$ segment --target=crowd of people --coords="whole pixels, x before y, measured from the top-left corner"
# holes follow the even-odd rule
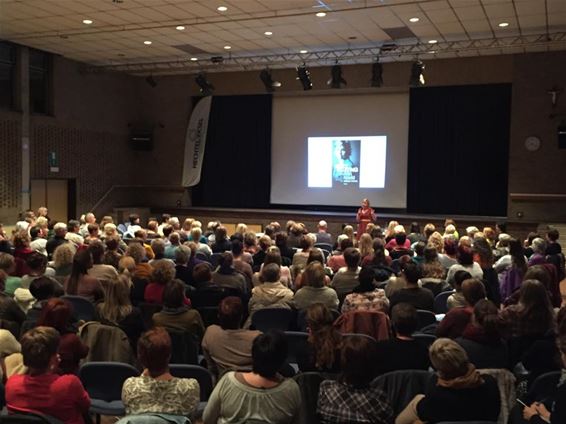
[[[413,222],[407,230],[395,220],[380,228],[374,211],[365,200],[358,214],[359,227],[344,225],[340,234],[331,235],[325,220],[310,230],[301,222],[271,223],[258,235],[241,222],[233,235],[217,220],[204,225],[191,217],[182,221],[167,214],[141,225],[139,216],[131,214],[127,223],[117,226],[109,215],[98,221],[93,212],[67,223],[50,220],[47,208],[25,212],[10,235],[0,228],[0,369],[8,413],[40,412],[70,424],[88,423],[91,401],[78,376],[81,364],[93,353],[92,323],[110,327],[122,334],[140,375],[125,380],[121,397],[128,416],[154,413],[195,417],[201,393],[197,380],[176,377],[168,370],[171,359],[180,357],[178,340],[196,345],[216,383],[200,419],[205,423],[298,422],[305,396],[293,375],[317,371],[323,378],[312,413],[323,423],[404,423],[479,420],[495,422],[510,414],[517,423],[566,423],[566,384],[562,378],[550,396],[514,409],[503,398],[499,379],[482,370],[503,370],[520,392],[529,392],[536,378],[548,372],[566,370],[566,278],[558,231],[552,228],[521,240],[507,233],[504,222],[481,230],[473,226],[460,230],[450,218],[441,227]],[[388,373],[403,370],[435,370],[435,384],[417,393],[400,411],[377,380]],[[258,331],[259,310],[286,309],[295,316],[286,329],[306,332],[303,344],[293,344],[287,333],[273,330]],[[78,296],[94,304],[93,322],[80,321],[66,296]],[[117,350],[111,343],[103,348]]]

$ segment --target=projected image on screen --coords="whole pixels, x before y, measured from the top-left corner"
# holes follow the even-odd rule
[[[352,188],[383,188],[385,184],[386,158],[386,152],[387,136],[364,136],[362,137],[308,137],[308,187],[315,188],[336,188],[342,186],[348,186]]]

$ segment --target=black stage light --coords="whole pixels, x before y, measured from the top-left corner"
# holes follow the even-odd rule
[[[303,64],[297,67],[297,79],[300,80],[304,90],[311,90],[313,85],[310,77],[310,73],[305,64]]]
[[[341,84],[347,85],[347,81],[343,78],[341,66],[337,64],[336,64],[332,66],[331,71],[331,78],[328,80],[327,85],[329,85],[333,88],[341,88]]]
[[[266,68],[260,72],[260,78],[264,85],[267,92],[274,92],[276,87],[281,87],[282,83],[278,81],[274,81],[272,78],[271,72],[270,70]]]
[[[372,71],[371,86],[374,87],[381,87],[383,84],[383,67],[381,63],[379,62],[379,58],[377,58],[375,62],[372,65]]]
[[[415,87],[421,86],[425,85],[424,72],[425,66],[422,61],[418,60],[412,64],[410,79],[409,85]]]
[[[212,94],[215,88],[207,79],[205,73],[201,72],[196,76],[195,81],[199,87],[201,93],[205,96],[213,95]]]

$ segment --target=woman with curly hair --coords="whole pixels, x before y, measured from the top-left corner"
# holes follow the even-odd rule
[[[152,282],[145,287],[144,298],[144,302],[162,304],[163,302],[163,293],[167,284],[175,279],[176,272],[174,263],[169,261],[160,261],[155,264],[152,275],[151,281]],[[189,306],[190,306],[190,302],[183,293],[183,304]]]
[[[73,258],[76,252],[76,249],[72,243],[63,243],[56,248],[53,254],[53,267],[55,271],[55,276],[67,276],[71,274],[72,266],[73,262]]]
[[[336,373],[340,371],[340,349],[342,345],[342,335],[333,325],[334,317],[328,308],[320,303],[315,303],[308,307],[306,317],[308,337],[306,349],[298,354],[297,362],[301,372],[315,371]]]

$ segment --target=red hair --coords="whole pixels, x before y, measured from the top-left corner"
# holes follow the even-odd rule
[[[60,332],[60,333],[65,331],[69,325],[73,311],[72,305],[68,302],[59,298],[51,298],[43,308],[37,322],[37,326],[45,326],[54,328]]]

